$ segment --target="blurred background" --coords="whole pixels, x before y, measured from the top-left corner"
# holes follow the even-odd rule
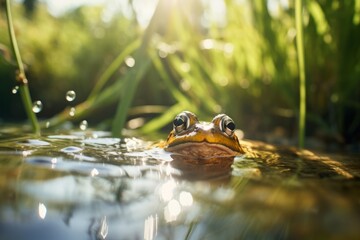
[[[57,127],[66,122],[77,124],[86,119],[91,127],[108,130],[112,128],[116,113],[126,114],[126,127],[144,135],[170,131],[173,117],[182,110],[194,111],[201,120],[211,120],[216,113],[224,112],[233,118],[238,126],[245,134],[245,138],[262,140],[277,144],[297,145],[299,109],[299,74],[297,64],[295,17],[293,1],[285,0],[252,1],[248,0],[97,0],[86,1],[26,0],[12,2],[13,21],[33,100],[42,102],[42,109],[37,115],[49,127]],[[360,0],[349,1],[337,0],[309,0],[305,2],[303,15],[307,96],[306,135],[306,146],[317,149],[359,151],[360,127]],[[16,66],[11,51],[5,15],[5,0],[0,0],[0,122],[23,122],[26,118],[20,97],[16,92],[15,70]],[[70,89],[77,94],[73,101],[66,100],[66,94]],[[128,103],[129,111],[123,111]]]

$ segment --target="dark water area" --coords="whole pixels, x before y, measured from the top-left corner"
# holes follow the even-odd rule
[[[223,158],[201,161],[167,153],[150,142],[135,138],[113,139],[108,132],[97,131],[50,133],[37,137],[32,135],[0,133],[0,239],[305,239],[360,239],[360,155],[326,155],[293,148],[282,148],[260,142],[248,141],[242,142],[248,153],[235,159]]]

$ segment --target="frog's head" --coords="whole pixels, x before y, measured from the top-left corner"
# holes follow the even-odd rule
[[[222,114],[215,116],[211,122],[200,122],[195,114],[188,111],[183,111],[174,118],[173,125],[173,129],[170,133],[167,139],[165,149],[166,151],[178,153],[182,155],[200,158],[227,157],[231,157],[243,154],[244,152],[235,133],[235,123],[229,116]]]

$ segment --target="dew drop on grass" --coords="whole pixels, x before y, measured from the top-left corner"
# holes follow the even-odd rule
[[[19,86],[15,86],[12,90],[12,93],[15,94],[18,92]]]
[[[80,124],[80,126],[79,126],[81,130],[86,130],[88,126],[88,122],[85,120],[83,120]]]
[[[74,116],[76,111],[74,107],[71,107],[69,111],[69,114],[72,118]]]
[[[33,104],[32,110],[34,113],[38,113],[41,112],[41,111],[43,107],[43,106],[42,102],[38,100],[39,101],[34,101]]]
[[[75,91],[71,90],[69,90],[66,94],[66,100],[70,102],[74,100],[76,98],[76,94]]]

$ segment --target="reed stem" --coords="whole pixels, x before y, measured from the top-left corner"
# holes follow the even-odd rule
[[[299,148],[303,148],[304,146],[305,131],[306,107],[306,88],[305,65],[304,54],[303,37],[302,14],[302,10],[303,6],[302,4],[302,0],[296,0],[295,10],[296,30],[296,38],[297,56],[298,60],[299,78],[300,82],[299,83],[300,106],[299,104],[299,133],[298,139],[299,143]]]
[[[19,85],[19,90],[24,107],[28,118],[31,122],[34,133],[40,134],[40,126],[36,114],[32,110],[32,104],[30,92],[28,86],[28,81],[26,77],[23,63],[21,57],[17,42],[13,25],[10,4],[10,0],[6,0],[6,11],[8,28],[12,49],[14,53],[18,70],[16,74],[16,80]]]

